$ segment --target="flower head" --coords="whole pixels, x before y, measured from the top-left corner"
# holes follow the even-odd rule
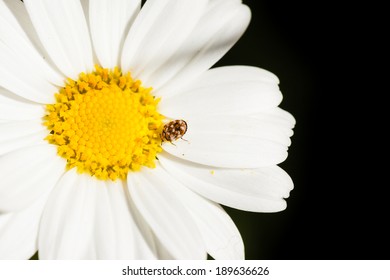
[[[217,259],[244,259],[244,246],[239,232],[220,204],[247,211],[262,212],[282,211],[286,206],[285,200],[293,186],[291,179],[277,164],[285,160],[295,120],[291,115],[278,107],[282,99],[276,76],[266,70],[248,66],[212,67],[238,40],[249,24],[250,10],[238,0],[148,0],[142,8],[139,0],[26,0],[22,2],[3,0],[0,4],[0,258],[30,258],[37,250],[42,259],[204,259],[208,254]]]

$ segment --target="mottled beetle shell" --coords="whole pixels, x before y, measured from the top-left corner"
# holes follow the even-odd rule
[[[164,125],[161,135],[161,136],[162,141],[172,142],[182,138],[183,137],[187,130],[187,123],[183,120],[174,120]]]

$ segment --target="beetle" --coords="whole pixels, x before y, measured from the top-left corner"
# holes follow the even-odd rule
[[[162,130],[161,135],[161,140],[164,142],[172,142],[180,139],[184,136],[186,132],[188,127],[186,122],[183,120],[174,120],[165,124]]]

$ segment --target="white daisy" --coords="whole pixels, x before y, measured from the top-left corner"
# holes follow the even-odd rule
[[[0,0],[0,259],[28,259],[38,250],[40,259],[205,259],[209,253],[215,259],[244,259],[244,246],[239,232],[232,221],[219,204],[247,211],[270,212],[285,210],[285,200],[293,186],[291,179],[277,164],[285,160],[295,120],[291,115],[278,107],[282,99],[276,75],[258,68],[245,66],[220,67],[209,70],[233,45],[243,33],[250,21],[250,9],[238,0],[148,0],[142,8],[139,0],[30,0]],[[187,129],[175,131],[163,124],[179,119],[181,125],[187,124]],[[174,134],[174,138],[163,137],[163,133]]]

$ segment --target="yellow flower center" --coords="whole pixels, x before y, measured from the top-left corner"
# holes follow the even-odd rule
[[[56,95],[56,104],[46,105],[45,125],[50,132],[46,139],[49,143],[58,145],[58,155],[66,159],[68,169],[76,167],[79,173],[86,172],[99,179],[108,180],[125,179],[130,171],[137,171],[143,166],[154,168],[156,156],[161,150],[161,143],[160,134],[163,116],[156,111],[159,100],[154,98],[151,93],[152,88],[143,88],[140,81],[132,79],[130,73],[122,74],[119,69],[109,70],[96,66],[96,70],[90,74],[81,73],[77,82],[69,78],[64,86]]]

